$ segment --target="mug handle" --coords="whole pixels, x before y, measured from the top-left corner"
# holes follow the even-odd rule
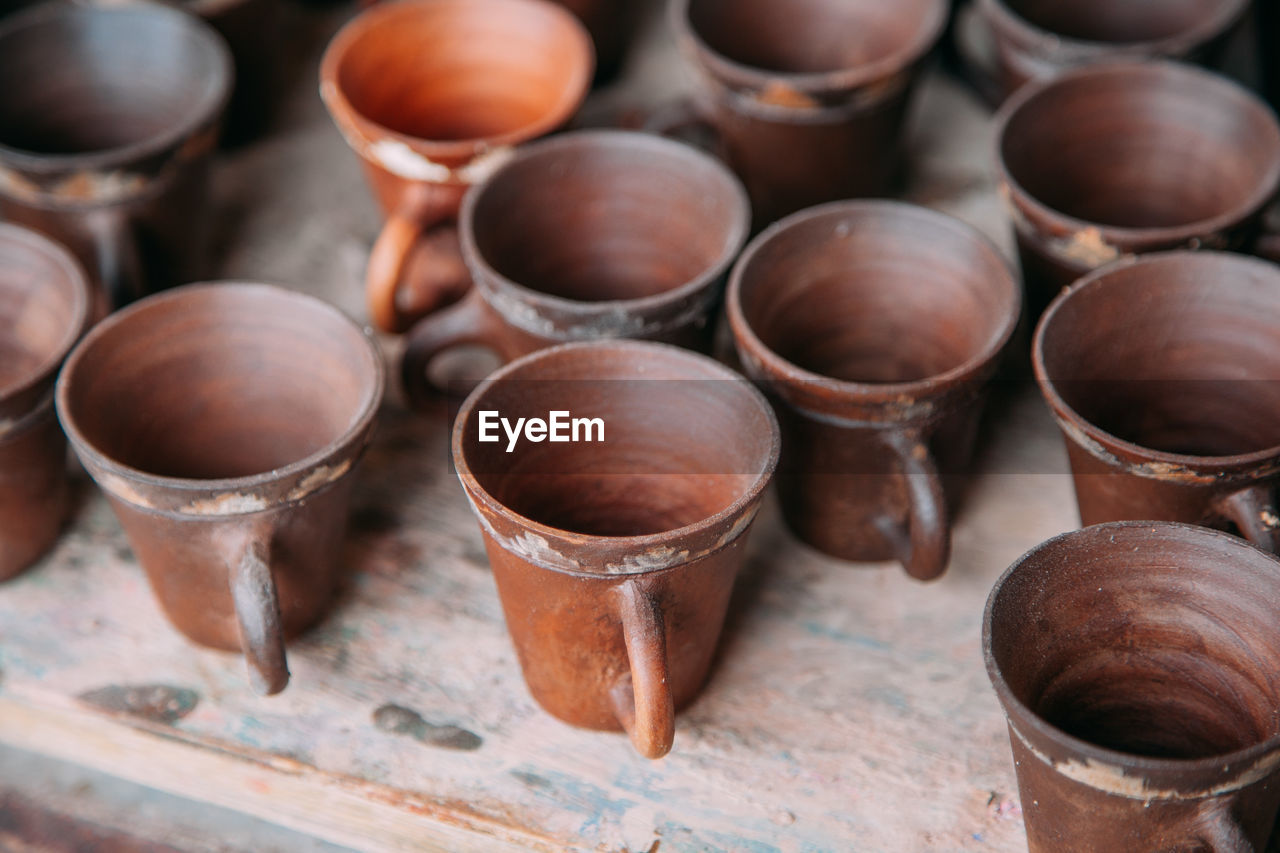
[[[140,299],[149,292],[146,274],[136,233],[127,215],[118,210],[107,208],[99,212],[100,216],[92,220],[89,229],[98,261],[98,271],[107,295],[108,311]]]
[[[620,677],[610,691],[615,713],[635,748],[643,756],[650,759],[660,759],[670,751],[674,738],[674,704],[670,686],[664,618],[660,605],[655,597],[643,589],[639,581],[634,579],[623,582],[616,589],[628,661],[629,671]]]
[[[1255,484],[1220,498],[1216,503],[1216,510],[1239,527],[1242,536],[1257,547],[1275,554],[1280,554],[1280,511],[1278,511],[1275,489],[1271,484]]]
[[[686,97],[658,107],[644,122],[643,131],[686,143],[709,153],[726,163],[730,162],[727,146],[708,107],[694,97]]]
[[[922,581],[935,580],[945,572],[950,555],[949,515],[940,477],[933,457],[919,432],[884,431],[881,437],[895,455],[907,487],[908,509],[907,531],[903,531],[895,524],[888,532],[895,544],[899,560],[909,576]]]
[[[1255,853],[1256,849],[1231,811],[1232,803],[1226,799],[1206,800],[1199,808],[1198,820],[1201,825],[1194,841],[1213,853]]]
[[[495,352],[503,361],[507,360],[502,344],[502,323],[477,290],[473,288],[468,294],[445,309],[423,319],[409,332],[401,361],[401,379],[404,392],[411,406],[421,409],[439,390],[430,380],[428,369],[432,361],[443,352],[461,345],[473,344],[485,347]]]
[[[270,568],[269,551],[270,533],[256,527],[239,536],[230,537],[224,542],[223,549],[238,626],[242,650],[246,660],[251,688],[260,695],[272,695],[284,690],[289,680],[283,630],[276,585]]]
[[[370,320],[381,330],[392,333],[402,333],[417,319],[457,300],[471,285],[470,275],[462,261],[456,224],[449,221],[451,211],[428,186],[416,189],[402,207],[389,217],[373,246],[366,271],[366,295]],[[413,292],[417,304],[410,310],[401,304],[409,292]]]

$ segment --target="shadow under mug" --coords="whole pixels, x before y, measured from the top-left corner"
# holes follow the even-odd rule
[[[726,305],[735,343],[746,373],[765,387],[782,423],[784,445],[776,482],[785,521],[798,538],[828,555],[855,561],[899,560],[911,577],[927,581],[944,573],[950,554],[949,510],[971,458],[986,391],[1020,318],[1021,294],[1016,277],[996,248],[977,231],[950,216],[898,202],[862,201],[828,204],[787,217],[759,235],[743,253],[731,276]]]
[[[491,350],[504,362],[548,346],[576,340],[626,337],[662,341],[705,351],[711,348],[714,315],[728,270],[747,238],[751,214],[745,191],[733,174],[715,159],[688,146],[647,134],[617,131],[581,131],[530,144],[465,198],[460,218],[462,250],[477,286],[458,303],[420,322],[408,335],[401,368],[404,387],[410,400],[422,404],[433,394],[428,371],[435,356],[460,345],[477,345]]]
[[[150,3],[111,8],[50,3],[0,21],[0,217],[47,234],[69,248],[103,289],[101,300],[107,310],[203,273],[209,235],[208,168],[232,82],[231,60],[222,38],[205,23],[181,11]]]
[[[1121,520],[1156,519],[1236,529],[1256,545],[1274,553],[1280,551],[1280,293],[1280,267],[1245,256],[1211,252],[1155,254],[1111,266],[1086,277],[1049,306],[1035,333],[1033,356],[1036,378],[1065,438],[1082,524]]]
[[[1014,227],[1026,282],[1029,316],[1036,317],[1061,290],[1086,273],[1123,257],[1154,251],[1201,248],[1269,252],[1258,239],[1265,209],[1280,189],[1280,125],[1266,104],[1231,80],[1190,66],[1163,61],[1086,67],[1044,83],[1027,85],[1005,105],[998,117],[997,157],[1002,191]]]
[[[547,0],[401,0],[370,7],[346,25],[327,46],[320,69],[321,95],[338,128],[364,164],[365,174],[387,219],[370,257],[365,281],[371,321],[384,331],[402,332],[420,318],[460,298],[471,285],[459,253],[455,216],[464,193],[512,156],[515,146],[555,130],[575,114],[590,86],[595,59],[589,35],[571,12]]]
[[[1039,0],[973,0],[978,22],[989,42],[989,56],[965,55],[965,59],[984,91],[998,104],[1028,81],[1048,79],[1073,68],[1095,63],[1163,57],[1213,66],[1220,65],[1225,44],[1242,20],[1250,5],[1248,0],[1153,0],[1140,3],[1118,3],[1113,0],[1078,0],[1068,3]],[[959,44],[963,53],[970,45],[962,39]]]
[[[530,692],[545,710],[574,726],[628,732],[637,752],[651,759],[666,755],[674,739],[674,712],[692,700],[707,678],[749,531],[778,457],[778,427],[767,401],[739,375],[706,357],[667,345],[630,340],[566,344],[529,355],[499,370],[466,400],[455,422],[452,457],[480,525],[510,633]],[[558,410],[603,423],[591,442],[524,441],[508,453],[506,442],[484,443],[479,435],[485,411],[498,412],[502,418],[545,417]]]
[[[1194,851],[1237,853],[1264,850],[1280,801],[1280,682],[1280,626],[1275,617],[1275,602],[1280,599],[1280,560],[1232,537],[1194,526],[1159,522],[1124,522],[1092,526],[1051,539],[1022,556],[995,584],[984,612],[983,643],[988,674],[1006,714],[1030,853],[1082,853]]]
[[[263,695],[282,691],[289,679],[283,642],[319,620],[332,596],[338,575],[353,472],[369,440],[385,383],[381,357],[370,338],[341,312],[317,299],[270,285],[226,282],[186,286],[142,301],[98,324],[72,353],[57,384],[57,411],[78,457],[107,496],[166,616],[177,629],[199,645],[245,653],[252,687]]]
[[[700,93],[694,100],[659,111],[649,128],[673,136],[700,130],[716,140],[715,146],[745,182],[758,228],[805,207],[834,200],[884,194],[898,177],[907,105],[924,62],[945,29],[947,14],[946,0],[791,0],[670,0],[669,21],[685,59],[698,72]]]
[[[46,238],[21,227],[0,223],[0,582],[16,576],[44,554],[57,539],[66,516],[69,496],[65,439],[54,412],[52,390],[62,362],[89,325],[94,292],[81,268],[67,251]]]

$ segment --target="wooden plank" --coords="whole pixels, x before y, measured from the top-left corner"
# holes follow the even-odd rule
[[[939,583],[918,585],[892,566],[858,567],[823,558],[790,539],[770,498],[757,525],[715,669],[705,693],[679,717],[673,754],[647,763],[618,735],[572,730],[541,712],[523,688],[476,526],[447,460],[448,410],[409,415],[392,397],[361,474],[345,562],[350,570],[330,617],[289,649],[294,681],[281,697],[253,697],[237,657],[193,647],[166,625],[105,501],[84,481],[74,523],[55,551],[38,568],[0,589],[0,740],[200,800],[232,808],[356,849],[692,851],[1019,850],[1024,842],[1003,720],[982,666],[978,630],[985,595],[1000,572],[1029,546],[1077,524],[1063,451],[1034,388],[1023,386],[1005,402],[986,434],[980,468],[956,524],[953,567]],[[223,274],[289,283],[363,317],[360,279],[378,219],[354,160],[322,110],[307,76],[275,136],[227,158],[218,171]],[[974,97],[948,77],[932,76],[917,106],[910,198],[974,222],[1009,252],[1008,233],[990,175],[990,118]],[[611,120],[632,104],[653,104],[687,85],[672,46],[659,28],[629,80],[595,97],[587,121]],[[301,28],[313,38],[311,64],[337,20]]]

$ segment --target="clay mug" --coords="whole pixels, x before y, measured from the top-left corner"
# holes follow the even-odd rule
[[[180,11],[158,5],[140,4],[116,8],[47,4],[0,21],[0,218],[40,231],[68,247],[103,288],[102,302],[115,307],[203,272],[209,235],[208,168],[232,79],[231,63],[223,40],[206,24]]]
[[[945,29],[948,11],[947,0],[792,0],[671,0],[668,16],[682,53],[698,75],[701,91],[696,101],[659,113],[650,128],[669,133],[710,130],[719,149],[742,178],[750,195],[757,228],[813,204],[845,198],[881,195],[891,187],[899,171],[903,129],[908,103],[924,62]]]
[[[1157,519],[1235,529],[1263,549],[1280,552],[1280,337],[1280,267],[1244,256],[1213,252],[1154,254],[1093,273],[1059,297],[1042,317],[1034,339],[1033,363],[1040,388],[1062,430],[1071,464],[1082,524],[1131,519]]]
[[[666,755],[674,739],[674,712],[692,700],[706,680],[750,528],[778,457],[778,427],[766,400],[743,378],[706,357],[667,345],[632,340],[568,344],[534,353],[499,370],[466,400],[454,424],[453,459],[481,528],[509,630],[531,695],[551,714],[577,727],[628,732],[637,751],[650,759]],[[494,444],[480,440],[486,411],[515,423],[518,418],[546,418],[555,410],[602,423],[597,434],[589,425],[579,436],[593,441],[520,441],[510,453],[507,437]]]
[[[1030,853],[1167,853],[1171,851],[1239,853],[1264,850],[1280,801],[1280,686],[1274,676],[1280,666],[1280,627],[1275,618],[1275,602],[1280,599],[1280,560],[1231,537],[1199,527],[1159,521],[1100,524],[1050,539],[1020,558],[996,583],[985,609],[983,641],[987,670],[1006,714]]]
[[[90,322],[93,291],[82,269],[66,250],[38,234],[17,226],[0,223],[0,582],[15,576],[41,557],[57,539],[68,508],[66,442],[55,415],[51,390],[63,361]]]
[[[1087,67],[1020,90],[1003,108],[998,119],[997,157],[1002,191],[1014,227],[1026,283],[1030,316],[1037,316],[1062,288],[1094,269],[1123,257],[1147,252],[1185,248],[1254,249],[1265,208],[1280,187],[1280,125],[1265,103],[1232,81],[1194,67],[1164,61]]]
[[[776,482],[785,521],[796,537],[828,555],[851,561],[898,560],[912,577],[927,581],[943,574],[950,556],[949,509],[971,458],[988,382],[996,371],[1020,318],[1020,287],[1008,264],[992,244],[970,227],[946,215],[895,201],[856,201],[829,204],[795,214],[767,229],[748,246],[731,275],[726,305],[735,344],[746,374],[764,385],[782,422],[783,449]]]
[[[409,335],[402,363],[403,384],[411,401],[424,402],[433,392],[427,369],[438,354],[464,344],[484,346],[506,361],[547,346],[575,340],[620,337],[658,340],[702,350],[710,349],[714,316],[729,267],[749,235],[750,211],[745,191],[732,173],[712,157],[680,143],[647,134],[616,131],[582,131],[531,144],[465,197],[460,218],[462,250],[477,286],[458,303],[420,322]]]
[[[1117,3],[1112,0],[1079,0],[1067,3],[1044,0],[974,0],[978,18],[990,38],[990,56],[975,62],[999,102],[1029,81],[1047,79],[1073,68],[1094,63],[1164,57],[1215,66],[1221,63],[1225,42],[1238,26],[1250,6],[1248,0],[1160,0],[1138,3]]]
[[[57,411],[77,455],[110,502],[166,616],[177,629],[199,645],[245,653],[253,690],[266,695],[282,691],[289,679],[283,642],[320,619],[336,585],[354,470],[369,440],[385,383],[380,355],[366,333],[334,308],[317,299],[274,286],[229,282],[187,286],[149,298],[100,322],[73,351],[57,384]]]
[[[366,9],[339,32],[326,49],[320,69],[321,95],[337,126],[363,163],[366,175],[387,219],[370,256],[366,279],[370,318],[383,331],[402,332],[415,320],[459,298],[471,285],[457,246],[456,214],[465,191],[511,157],[515,146],[557,129],[577,111],[590,85],[594,63],[590,38],[573,14],[547,0],[399,0]]]

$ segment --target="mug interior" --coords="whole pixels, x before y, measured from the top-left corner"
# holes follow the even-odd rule
[[[1056,35],[1078,40],[1116,44],[1132,44],[1162,40],[1208,28],[1239,6],[1237,0],[1100,0],[1003,0],[1006,6],[1029,23]]]
[[[95,8],[71,5],[23,18],[0,33],[0,145],[37,155],[70,155],[100,152],[144,143],[176,130],[194,127],[208,118],[213,104],[221,100],[227,80],[226,59],[216,35],[198,22],[166,9],[131,8]]]
[[[687,16],[694,33],[713,51],[737,63],[760,70],[792,74],[824,73],[859,68],[904,53],[927,39],[936,18],[935,0],[794,0],[782,4],[774,0],[689,0]]]
[[[1177,253],[1154,256],[1099,274],[1070,293],[1044,318],[1035,353],[1043,378],[1075,413],[1104,432],[1143,448],[1191,456],[1234,456],[1280,447],[1280,337],[1280,269],[1249,258],[1213,253]]]
[[[1180,227],[1231,215],[1246,216],[1275,188],[1280,160],[1280,127],[1266,105],[1233,83],[1200,71],[1164,64],[1101,67],[1058,79],[1023,102],[1007,119],[999,144],[1002,162],[1010,178],[1030,196],[1049,209],[1087,223],[1131,229]]]
[[[1280,593],[1280,573],[1275,558],[1226,536],[1184,525],[1100,525],[1052,539],[1020,560],[993,593],[988,612],[989,662],[1019,702],[1047,723],[1085,742],[1131,755],[1175,759],[1198,759],[1224,755],[1280,736],[1280,635],[1271,605]]]
[[[88,312],[88,288],[82,274],[69,254],[43,238],[12,226],[0,226],[0,398],[53,370],[70,349],[83,326]]]
[[[382,127],[404,135],[430,141],[460,141],[505,136],[567,116],[588,85],[591,72],[591,49],[587,36],[570,13],[550,3],[519,0],[438,0],[431,2],[403,2],[370,10],[368,22],[345,44],[335,66],[338,87],[357,113]]]
[[[461,454],[476,483],[496,501],[529,520],[570,533],[601,537],[645,536],[674,530],[714,516],[751,492],[772,467],[776,429],[767,407],[746,382],[699,364],[703,359],[670,347],[593,345],[544,351],[536,359],[519,362],[501,378],[482,387],[464,415]],[[522,438],[510,454],[505,433],[496,443],[479,442],[479,421],[482,411],[493,411],[512,422],[521,417],[545,418],[557,409],[578,418],[601,418],[604,422],[604,442],[532,442]]]
[[[818,376],[857,383],[902,383],[928,379],[969,364],[994,350],[1008,330],[1017,305],[1017,283],[997,251],[962,225],[937,214],[896,204],[833,205],[816,214],[803,214],[763,235],[740,263],[738,293],[743,319],[764,346],[786,361]]]
[[[360,330],[340,313],[317,300],[270,286],[226,284],[188,287],[151,298],[106,321],[85,340],[65,370],[63,416],[81,440],[108,459],[151,476],[203,480],[238,478],[269,472],[306,459],[345,436],[376,403],[379,371],[373,349]]]
[[[498,173],[479,192],[466,224],[481,260],[501,276],[524,287],[556,297],[587,302],[637,299],[658,295],[723,271],[744,241],[748,227],[746,195],[732,175],[709,158],[667,141],[620,134],[598,134],[546,143]]]

